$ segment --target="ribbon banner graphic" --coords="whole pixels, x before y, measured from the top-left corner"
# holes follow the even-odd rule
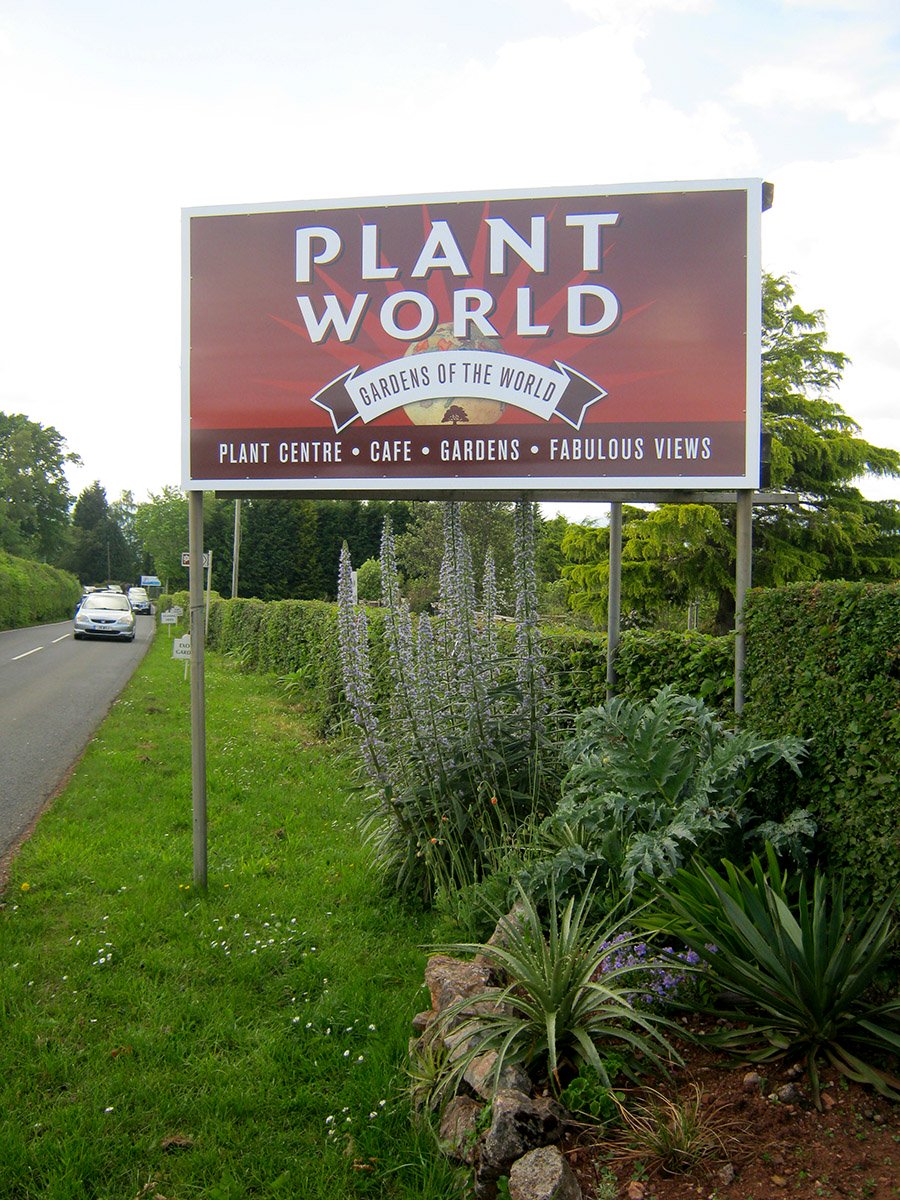
[[[355,366],[326,385],[311,400],[329,413],[337,434],[360,418],[366,424],[396,409],[423,400],[488,399],[523,409],[548,421],[556,415],[578,431],[589,407],[608,394],[604,389],[580,373],[556,361],[553,368],[508,354],[475,350],[427,351],[400,358],[361,373]]]

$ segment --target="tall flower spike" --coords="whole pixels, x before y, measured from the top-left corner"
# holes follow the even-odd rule
[[[411,750],[427,758],[427,747],[423,743],[419,728],[419,713],[416,701],[416,668],[413,645],[412,619],[408,603],[402,593],[391,521],[387,516],[384,523],[381,545],[382,600],[385,610],[385,636],[388,652],[388,661],[393,684],[390,701],[390,718],[393,738],[398,744],[395,749],[394,759],[398,766]]]
[[[546,710],[546,687],[538,625],[537,584],[535,558],[534,505],[526,500],[516,503],[515,518],[514,569],[516,593],[516,624],[517,676],[523,695],[523,710],[530,714],[535,731],[542,726]]]
[[[497,672],[499,658],[497,638],[498,600],[496,569],[493,553],[490,548],[486,554],[482,586],[482,614],[483,624],[481,635],[485,673],[489,687],[494,687],[498,683]]]
[[[351,558],[345,542],[340,553],[338,587],[338,630],[344,689],[354,722],[360,730],[362,751],[369,775],[384,786],[389,781],[389,767],[372,698],[373,693],[368,652],[368,635],[365,611],[355,607]]]

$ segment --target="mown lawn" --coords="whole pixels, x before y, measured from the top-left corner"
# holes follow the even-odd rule
[[[193,888],[189,688],[162,632],[132,682],[119,699],[72,778],[14,862],[0,905],[0,1197],[46,1200],[281,1197],[333,1200],[354,1196],[448,1198],[462,1194],[463,1182],[411,1124],[405,1065],[411,1015],[428,1004],[421,983],[431,918],[411,913],[375,885],[355,826],[365,800],[353,787],[352,767],[335,748],[315,741],[273,680],[241,673],[229,659],[207,658],[209,889],[203,896]]]

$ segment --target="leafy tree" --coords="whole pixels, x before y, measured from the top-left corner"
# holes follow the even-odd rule
[[[105,489],[96,481],[84,490],[76,503],[73,515],[73,544],[67,555],[66,565],[84,582],[118,581],[124,584],[132,580],[136,572],[136,557],[107,501]]]
[[[859,426],[832,397],[847,362],[846,355],[828,348],[822,311],[807,312],[794,302],[794,291],[787,279],[765,275],[763,282],[762,382],[763,428],[771,443],[771,487],[798,494],[798,504],[755,509],[753,583],[763,587],[811,579],[888,580],[900,573],[900,504],[896,501],[867,501],[855,484],[862,475],[900,476],[900,452],[874,446],[859,436]],[[734,616],[735,507],[670,504],[649,513],[634,508],[623,511],[622,608],[634,607],[658,615],[668,608],[711,596],[717,631],[731,628]],[[563,541],[572,606],[605,620],[608,589],[608,532],[597,528],[568,531]]]
[[[149,501],[139,505],[134,517],[135,532],[145,553],[149,555],[154,569],[167,591],[187,587],[188,571],[181,564],[181,554],[188,549],[189,539],[188,499],[181,489],[171,486],[165,486],[159,495],[151,493]]]
[[[18,556],[46,560],[58,565],[68,542],[70,509],[73,501],[65,474],[66,464],[80,464],[78,455],[65,449],[65,439],[56,429],[30,420],[22,414],[0,413],[0,548]]]

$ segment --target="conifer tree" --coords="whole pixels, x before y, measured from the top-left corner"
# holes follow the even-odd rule
[[[753,583],[759,586],[775,586],[794,581],[832,579],[887,581],[900,575],[900,502],[865,500],[857,484],[864,475],[900,477],[900,452],[872,445],[860,436],[860,427],[833,397],[848,361],[845,354],[829,349],[822,310],[807,312],[794,302],[794,289],[786,277],[763,276],[762,392],[763,430],[771,444],[771,488],[796,494],[799,502],[789,506],[757,507],[754,514]],[[734,506],[667,504],[651,512],[631,507],[624,512],[622,582],[623,606],[656,617],[672,605],[681,606],[704,598],[711,603],[715,627],[720,633],[732,627],[734,616]],[[605,620],[608,589],[608,533],[604,528],[570,528],[562,544],[569,562],[564,569],[573,608],[590,612],[600,624]]]

